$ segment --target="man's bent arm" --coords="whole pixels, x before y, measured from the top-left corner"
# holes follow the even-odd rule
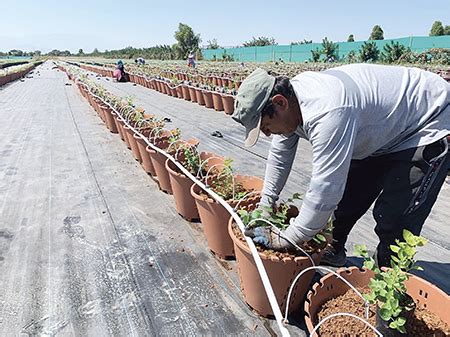
[[[271,205],[278,200],[278,197],[286,182],[292,167],[293,161],[295,157],[297,147],[299,138],[297,134],[294,133],[288,136],[280,135],[275,135],[272,140],[271,147],[268,156],[266,167],[263,192],[261,200],[261,204],[266,206]]]
[[[357,124],[352,109],[343,107],[329,111],[324,116],[313,123],[309,129],[309,139],[312,145],[313,153],[313,167],[310,185],[297,218],[291,220],[291,225],[287,228],[285,235],[298,242],[311,240],[314,235],[326,226],[327,222],[343,195],[345,188],[355,140],[357,132]]]

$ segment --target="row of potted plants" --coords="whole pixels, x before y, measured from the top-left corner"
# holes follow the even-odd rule
[[[283,75],[289,77],[293,77],[302,72],[309,71],[321,71],[341,65],[343,63],[274,63],[270,62],[260,63],[248,62],[250,63],[232,62],[228,62],[224,63],[204,61],[199,62],[195,68],[186,67],[185,62],[148,60],[145,65],[136,65],[133,63],[126,63],[126,68],[133,73],[150,78],[160,76],[167,78],[171,78],[175,77],[181,81],[189,81],[204,84],[208,82],[218,86],[228,87],[229,82],[232,82],[237,88],[242,80],[256,68],[262,68],[276,75]],[[439,74],[444,78],[448,78],[450,71],[448,66],[428,64],[402,64],[406,66],[417,67]],[[96,60],[95,64],[101,67],[114,68],[114,65],[107,58],[102,60]],[[81,63],[89,64],[91,61],[88,59],[81,59]],[[79,58],[76,62],[80,62]]]
[[[200,219],[209,248],[218,258],[236,258],[244,298],[250,306],[263,316],[272,316],[272,312],[249,248],[230,220],[231,216],[225,208],[212,198],[197,184],[179,170],[174,162],[148,145],[148,141],[173,156],[174,160],[180,163],[222,198],[237,211],[249,212],[256,207],[259,200],[263,182],[261,178],[235,174],[231,160],[209,153],[199,151],[195,140],[181,141],[181,130],[164,130],[164,122],[133,107],[132,102],[125,102],[111,95],[100,86],[88,80],[86,76],[75,75],[69,71],[69,78],[75,79],[81,91],[95,109],[110,131],[118,134],[132,152],[135,159],[142,164],[143,169],[155,180],[162,191],[174,195],[176,211],[184,218],[190,221]],[[312,265],[311,257],[286,253],[284,255],[259,247],[261,257],[279,301],[280,306],[284,308],[290,283],[298,272]],[[304,282],[296,290],[291,302],[290,309],[297,310],[310,282]],[[319,262],[322,251],[319,247],[312,253],[315,263]],[[281,209],[276,214],[288,222],[287,209]],[[310,281],[315,272],[309,272],[308,276]],[[280,278],[281,274],[289,277]]]
[[[263,217],[262,210],[256,207],[263,184],[261,178],[236,175],[232,166],[232,161],[208,152],[200,152],[196,139],[183,140],[179,129],[167,130],[163,121],[134,106],[132,101],[127,101],[112,95],[99,85],[90,81],[75,68],[61,67],[76,83],[82,93],[112,133],[118,133],[141,166],[157,183],[161,190],[174,196],[176,210],[185,219],[191,221],[200,219],[209,248],[218,258],[236,258],[239,278],[245,301],[262,316],[269,316],[273,314],[252,255],[243,235],[234,223],[226,209],[213,199],[195,180],[201,181],[235,208],[246,226],[264,226],[269,222],[282,229],[288,225],[290,218],[297,215],[298,211],[292,204],[299,196],[295,195],[282,204],[277,210],[265,209],[268,214]],[[308,294],[305,304],[306,322],[310,332],[324,319],[348,310],[355,302],[342,278],[359,288],[363,288],[366,300],[356,304],[356,312],[361,319],[371,322],[386,335],[404,332],[413,333],[421,332],[446,333],[450,324],[450,316],[441,308],[450,305],[449,296],[425,280],[407,273],[416,267],[414,262],[415,248],[424,244],[423,239],[406,232],[403,243],[399,241],[392,249],[397,255],[393,261],[392,269],[378,270],[364,248],[359,248],[359,254],[366,259],[364,271],[354,268],[338,270],[339,278],[331,273],[323,277]],[[280,308],[288,314],[300,308],[324,249],[331,238],[329,227],[299,249],[303,252],[275,252],[256,246],[270,280]],[[319,333],[324,335],[341,333],[345,334],[360,333],[355,328],[355,317],[343,316],[344,321],[334,318],[323,324]],[[416,318],[405,318],[403,314],[408,306],[400,302],[405,294],[409,294],[420,312],[427,312]],[[377,313],[377,305],[380,318],[378,324],[372,322]],[[177,163],[189,171],[189,176],[181,170]],[[334,312],[327,311],[329,306],[336,308]],[[430,313],[434,326],[430,327]],[[341,306],[335,306],[333,301],[338,301]],[[301,274],[301,280],[292,284]],[[366,307],[371,314],[364,315]],[[372,302],[372,307],[364,305]],[[366,329],[363,324],[359,329]]]
[[[36,67],[38,65],[43,62],[35,62],[37,63],[15,66],[4,69],[0,69],[0,86],[2,86],[6,84],[19,79],[23,77]]]
[[[223,111],[230,116],[234,111],[234,97],[237,92],[236,90],[241,83],[236,84],[230,80],[213,77],[217,82],[210,81],[198,82],[194,82],[190,80],[179,80],[185,76],[181,73],[175,74],[164,72],[160,75],[150,77],[141,73],[134,73],[133,70],[128,69],[129,78],[131,82],[141,85],[150,89],[156,90],[164,94],[196,103],[207,108],[212,108],[217,111]],[[97,73],[103,76],[112,77],[113,70],[109,68],[80,64],[80,68]],[[216,85],[213,83],[220,83],[220,85]],[[162,75],[170,76],[169,78]]]

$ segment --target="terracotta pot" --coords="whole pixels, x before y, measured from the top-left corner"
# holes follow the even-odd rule
[[[152,78],[152,79],[149,80],[149,85],[151,89],[156,90],[156,80]]]
[[[168,89],[167,83],[163,81],[161,83],[161,92],[164,94],[170,94],[170,91]]]
[[[130,138],[133,139],[133,137],[134,131],[129,127],[125,124],[123,125],[123,129],[124,139],[126,144],[129,150],[130,149],[131,151],[131,142]]]
[[[213,100],[212,96],[212,92],[207,90],[203,90],[202,92],[203,94],[205,105],[205,107],[210,108],[214,108]]]
[[[189,90],[190,98],[192,102],[197,102],[196,89],[195,87],[189,86]]]
[[[195,90],[197,101],[198,104],[201,105],[205,105],[205,102],[202,90],[203,89],[197,88]]]
[[[448,309],[450,306],[450,297],[443,291],[429,282],[415,275],[411,275],[406,283],[407,292],[414,300],[417,307],[426,309],[435,314],[450,326],[450,312]],[[318,282],[313,285],[312,289],[308,294],[304,306],[305,316],[305,320],[307,328],[311,332],[317,323],[317,315],[324,303],[343,294],[350,288],[333,274],[326,274]],[[337,273],[357,288],[363,288],[368,286],[370,280],[373,276],[373,272],[366,270],[361,270],[356,267],[341,268],[336,271]]]
[[[147,153],[148,151],[153,166],[155,171],[155,176],[157,177],[159,188],[164,192],[168,194],[172,194],[172,189],[169,174],[165,166],[166,156],[148,147],[147,148]]]
[[[234,222],[232,217],[229,222],[228,230],[234,244],[241,288],[246,302],[250,306],[261,315],[265,317],[274,316],[257,268],[250,250],[247,244],[238,239],[233,232],[233,226]],[[281,259],[273,255],[269,256],[263,253],[259,254],[268,276],[279,305],[283,314],[285,313],[288,292],[292,282],[298,273],[312,265],[308,257],[304,256],[294,257],[289,257]],[[289,313],[298,309],[305,294],[314,275],[314,271],[309,271],[302,276],[302,282],[297,282],[291,297],[289,307]],[[311,256],[317,266],[319,263],[323,252],[315,253]]]
[[[159,80],[155,80],[155,83],[156,89],[159,93],[160,92],[162,91],[161,86],[161,82]]]
[[[183,98],[186,100],[190,101],[191,100],[190,95],[189,87],[185,85],[180,86],[182,87]]]
[[[169,86],[171,92],[171,96],[176,97],[178,97],[177,92],[177,91],[176,87],[171,87]]]
[[[124,124],[120,118],[116,116],[114,119],[116,126],[117,129],[119,133],[120,137],[123,140],[121,141],[125,141],[125,137],[123,129],[123,124]]]
[[[229,79],[227,78],[222,78],[222,86],[224,87],[228,87]]]
[[[103,122],[105,122],[104,110],[107,107],[101,104],[96,100],[95,99],[95,103],[94,108],[100,117]]]
[[[172,190],[169,175],[167,170],[165,166],[166,156],[156,151],[147,146],[146,151],[149,155],[152,165],[154,169],[154,177],[156,177],[159,185],[160,190],[169,194],[172,194]],[[157,147],[161,148],[165,148],[168,144],[168,139],[170,136],[170,131],[166,130],[159,134],[157,138],[152,141]]]
[[[177,212],[186,220],[191,221],[198,220],[199,216],[195,201],[190,193],[190,189],[193,184],[193,181],[185,175],[181,173],[177,166],[171,161],[167,158],[165,165],[168,172],[173,195],[175,200],[175,204]]]
[[[147,144],[142,137],[138,136],[135,133],[135,137],[137,145],[140,155],[142,161],[141,162],[143,168],[145,172],[153,176],[156,174],[148,152],[147,151]]]
[[[176,86],[176,89],[177,97],[182,99],[183,97],[183,93],[181,85],[177,85],[179,86]]]
[[[225,113],[229,115],[233,114],[234,110],[234,96],[230,95],[222,94],[222,98],[223,106]]]
[[[221,94],[217,92],[212,92],[212,94],[214,109],[217,111],[223,111],[223,104]]]
[[[209,249],[216,255],[222,258],[229,258],[234,256],[234,249],[233,242],[228,232],[228,222],[230,218],[230,214],[222,205],[210,198],[207,198],[201,195],[202,189],[197,185],[193,185],[191,189],[191,195],[195,198],[201,221],[203,225],[205,236],[207,240]],[[246,189],[253,189],[257,191],[261,191],[263,186],[263,180],[256,177],[235,175],[235,182],[241,182]],[[244,208],[251,204],[255,204],[260,201],[258,196],[253,196],[242,202],[238,206]],[[231,200],[227,202],[233,207],[237,205],[238,201],[234,200]]]
[[[107,126],[111,133],[118,133],[117,127],[115,121],[115,114],[111,108],[107,106],[106,107],[105,111],[104,109],[105,121]]]
[[[179,170],[174,163],[167,159],[166,168],[169,173],[172,189],[177,211],[182,217],[190,221],[199,219],[199,216],[195,200],[191,194],[191,189],[193,182]],[[212,165],[219,164],[223,164],[224,158],[208,152],[202,152],[200,155],[200,159],[202,163],[202,168],[206,170]]]
[[[137,161],[140,163],[142,163],[143,159],[142,159],[138,144],[138,140],[142,138],[134,132],[132,136],[133,137],[133,141],[130,142],[132,152],[135,159]]]
[[[153,163],[151,159],[151,153],[155,152],[154,151],[153,149],[148,146],[146,146],[145,150],[146,154],[144,157],[141,153],[142,160],[143,158],[143,164],[142,162],[145,171],[153,177],[151,178],[157,179],[157,176],[156,171],[153,165]]]

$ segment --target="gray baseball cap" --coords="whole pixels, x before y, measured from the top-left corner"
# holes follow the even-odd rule
[[[268,100],[275,84],[275,77],[268,74],[268,72],[261,68],[257,68],[244,80],[239,88],[235,101],[234,112],[232,116],[233,119],[245,126],[246,130],[245,147],[252,147],[257,141],[259,137],[261,121],[261,112]]]

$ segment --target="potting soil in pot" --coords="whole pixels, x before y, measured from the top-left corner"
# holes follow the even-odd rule
[[[407,323],[406,327],[407,333],[405,336],[434,336],[438,337],[450,335],[450,327],[438,317],[434,314],[425,309],[417,307],[413,316],[413,320]],[[378,336],[368,326],[354,318],[342,316],[332,318],[323,324],[319,330],[321,337],[330,336],[358,336],[362,335],[367,336]],[[352,290],[349,290],[344,294],[326,302],[318,313],[316,324],[329,315],[337,313],[351,313],[364,319],[364,304],[361,298]],[[376,319],[375,315],[376,309],[376,305],[370,305],[369,316],[368,322],[374,326],[376,325]],[[368,293],[370,289],[357,289],[362,293]]]

